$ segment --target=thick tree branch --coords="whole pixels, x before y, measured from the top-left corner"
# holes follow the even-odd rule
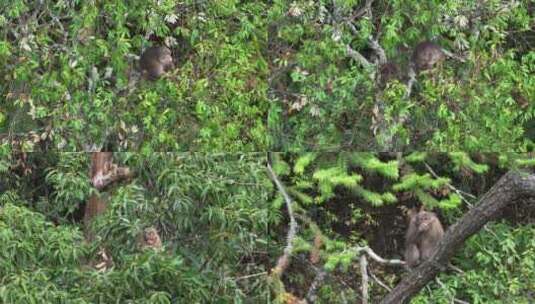
[[[392,304],[407,303],[412,297],[441,271],[447,267],[448,261],[458,248],[462,246],[466,239],[476,233],[488,222],[497,218],[503,209],[510,204],[514,203],[519,200],[529,198],[535,198],[535,176],[532,172],[520,171],[511,171],[506,174],[480,199],[479,203],[470,210],[456,223],[448,228],[435,253],[426,261],[409,274],[382,300],[381,304]]]
[[[367,269],[367,260],[365,255],[361,255],[359,261],[360,261],[361,279],[361,285],[362,303],[364,304],[368,304],[369,297],[368,288],[368,283],[369,281]]]
[[[280,276],[284,271],[289,264],[290,260],[291,253],[293,249],[293,241],[296,235],[298,226],[293,213],[292,201],[277,176],[272,169],[271,165],[268,160],[267,169],[270,177],[276,185],[279,191],[283,197],[286,203],[288,213],[290,220],[290,227],[288,231],[287,238],[287,243],[283,253],[279,258],[277,264],[273,270],[272,274]]]

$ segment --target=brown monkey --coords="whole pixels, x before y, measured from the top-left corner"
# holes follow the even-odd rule
[[[415,46],[412,56],[412,61],[417,71],[421,71],[433,68],[434,65],[440,62],[445,59],[445,55],[441,47],[433,42],[428,41],[424,41]]]
[[[106,250],[102,249],[100,249],[97,253],[97,260],[92,262],[91,265],[93,267],[99,272],[103,272],[109,270],[113,265],[113,260],[111,256],[107,254]]]
[[[158,251],[162,249],[162,243],[160,237],[156,228],[152,227],[147,227],[149,228],[145,228],[138,240],[138,245],[140,249],[145,249],[149,248],[154,249]]]
[[[438,243],[442,239],[444,232],[441,224],[436,214],[422,209],[418,212],[413,209],[408,211],[408,215],[410,220],[408,231],[407,229],[405,244],[405,259],[408,267],[413,268],[430,257],[434,252]]]
[[[154,80],[158,78],[166,71],[174,67],[173,62],[171,51],[170,49],[164,46],[158,47],[150,47],[143,52],[140,59],[140,67],[143,75],[149,79]]]

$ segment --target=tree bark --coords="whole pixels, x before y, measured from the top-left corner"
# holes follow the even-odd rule
[[[456,223],[448,228],[436,251],[430,258],[408,274],[402,280],[380,303],[385,304],[392,304],[407,303],[412,297],[441,271],[445,269],[450,258],[463,244],[467,238],[478,232],[486,223],[499,217],[503,209],[510,204],[522,199],[535,197],[535,175],[533,172],[521,171],[509,171],[480,199],[479,203],[470,210]]]
[[[112,183],[127,179],[133,176],[133,173],[126,167],[119,167],[112,163],[112,152],[93,152],[91,156],[91,164],[90,177],[92,185],[98,190],[101,191],[108,187]],[[86,235],[86,239],[90,241],[94,240],[94,236],[90,229],[90,225],[95,217],[103,213],[107,206],[107,201],[98,193],[93,193],[86,204],[84,216],[84,224]]]

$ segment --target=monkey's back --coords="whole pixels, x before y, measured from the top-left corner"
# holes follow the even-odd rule
[[[168,67],[163,65],[159,60],[164,56],[170,56],[171,52],[169,48],[161,46],[156,47],[150,47],[145,50],[142,54],[140,58],[139,64],[141,72],[147,75],[151,79],[155,79],[159,77]]]
[[[434,43],[427,41],[425,41],[420,43],[416,46],[412,56],[412,60],[415,64],[417,69],[420,70],[430,69],[437,63],[445,58],[445,56],[440,46]]]

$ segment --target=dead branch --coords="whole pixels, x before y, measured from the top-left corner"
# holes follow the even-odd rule
[[[436,251],[430,258],[408,274],[381,302],[383,304],[406,303],[422,288],[440,272],[446,269],[450,257],[462,246],[466,239],[479,231],[486,223],[499,217],[502,210],[510,204],[514,204],[520,200],[535,198],[535,174],[531,172],[514,170],[507,173],[484,195],[475,206],[471,209],[456,223],[448,228]]]
[[[272,169],[271,165],[268,160],[267,169],[270,177],[276,185],[279,191],[283,197],[286,203],[287,210],[290,220],[290,227],[288,231],[287,238],[287,243],[283,252],[283,254],[279,258],[277,264],[274,268],[272,274],[279,276],[283,273],[290,262],[290,259],[293,248],[293,241],[296,235],[298,226],[293,213],[292,201],[277,176]]]
[[[454,59],[464,63],[466,60],[466,58],[464,58],[445,49],[446,48],[441,48],[441,49],[446,56]]]
[[[412,92],[412,89],[416,81],[416,73],[414,69],[411,64],[408,73],[409,79],[407,83],[407,89],[405,95],[406,98],[409,98]]]
[[[364,304],[368,304],[369,297],[368,288],[368,284],[369,280],[367,270],[367,260],[365,255],[361,255],[359,261],[360,259],[360,264],[361,276],[362,280],[361,281],[361,285],[362,303]]]
[[[474,195],[463,191],[458,189],[449,183],[447,183],[448,188],[449,188],[457,193],[461,198],[468,206],[472,206],[472,204],[464,197],[465,195],[470,197],[470,198],[474,199],[477,197]],[[432,168],[427,162],[424,162],[424,165],[429,172],[436,178],[438,179],[439,177]]]
[[[357,255],[360,255],[362,251],[363,252],[364,252],[371,258],[375,261],[381,264],[392,265],[398,265],[402,266],[405,265],[405,262],[401,260],[395,259],[388,260],[381,257],[374,252],[371,248],[367,246],[362,246],[364,247],[355,247],[350,249],[350,251],[355,251]]]

